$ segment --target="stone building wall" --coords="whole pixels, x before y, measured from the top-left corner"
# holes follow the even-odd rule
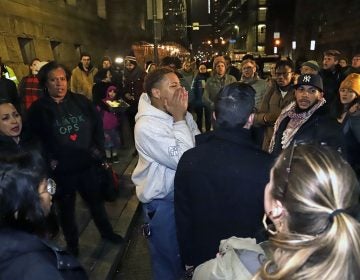
[[[26,64],[30,62],[32,58],[37,57],[41,60],[51,60],[55,59],[64,64],[71,69],[79,62],[79,55],[82,50],[88,52],[93,56],[93,61],[96,65],[102,56],[106,53],[112,36],[107,24],[107,21],[97,16],[97,0],[73,0],[69,1],[59,0],[20,0],[14,1],[2,0],[0,3],[0,56],[3,62],[7,64],[14,69],[19,80],[23,76],[28,74],[28,68]]]

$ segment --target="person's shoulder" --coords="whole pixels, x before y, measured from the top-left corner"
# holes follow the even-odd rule
[[[81,70],[78,65],[76,66],[72,69],[72,73],[75,73],[81,71]]]
[[[211,140],[214,139],[214,131],[210,131],[208,132],[196,135],[195,138],[196,146],[184,152],[183,156],[180,160],[192,162],[203,162],[202,165],[207,164],[204,161],[204,158],[213,158],[213,153],[216,152],[216,148],[211,144]]]
[[[75,100],[75,101],[84,103],[85,104],[92,104],[92,103],[85,95],[77,93],[71,92],[69,91],[67,94],[67,98],[71,100]]]
[[[97,67],[92,67],[89,72],[93,75],[97,75],[95,74],[99,72],[97,71],[99,71]]]
[[[16,83],[13,81],[9,79],[5,78],[6,79],[2,79],[7,86],[11,87],[15,87],[16,89]]]
[[[38,109],[38,108],[43,106],[49,103],[50,100],[48,96],[43,96],[39,98],[32,103],[29,109],[30,110],[34,110],[35,108]]]
[[[229,74],[225,74],[226,78],[227,79],[231,81],[237,81],[235,77],[233,75]]]
[[[257,80],[256,78],[255,83],[259,84],[260,85],[267,86],[268,85],[268,81],[265,80],[259,77],[257,77]]]

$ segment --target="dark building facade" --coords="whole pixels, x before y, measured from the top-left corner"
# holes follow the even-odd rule
[[[277,53],[285,57],[289,56],[295,59],[299,57],[307,59],[314,58],[321,61],[322,52],[327,49],[337,49],[343,53],[345,57],[349,58],[360,51],[360,41],[357,37],[360,31],[358,15],[360,11],[360,2],[355,0],[340,1],[330,0],[295,0],[291,1],[275,0],[212,0],[212,7],[211,7],[213,28],[212,39],[223,37],[228,42],[227,51],[238,50],[263,54],[274,54],[274,47],[278,48]]]
[[[294,19],[294,27],[293,40],[296,40],[297,46],[295,53],[295,57],[315,58],[321,62],[323,50],[332,49],[338,49],[343,55],[343,56],[350,59],[354,54],[360,52],[360,42],[359,38],[360,30],[360,20],[359,16],[360,10],[360,2],[356,0],[339,1],[331,0],[332,1],[320,0],[315,1],[307,0],[297,0]],[[315,49],[310,51],[310,42],[315,41]]]
[[[2,62],[7,64],[14,69],[19,79],[23,76],[29,74],[27,65],[35,56],[41,60],[57,60],[72,69],[78,62],[80,53],[86,51],[92,55],[94,64],[97,64],[104,55],[114,56],[120,54],[125,54],[126,50],[131,48],[132,42],[145,36],[145,16],[146,4],[145,0],[140,0],[136,7],[131,0],[55,0],[51,1],[29,0],[19,0],[15,1],[5,0],[0,2],[0,14],[2,19],[0,23],[0,55]]]
[[[162,41],[170,41],[178,43],[188,47],[189,41],[188,42],[187,24],[188,24],[187,20],[188,16],[187,11],[187,4],[185,0],[163,0],[163,14],[164,12],[163,19],[163,36]]]

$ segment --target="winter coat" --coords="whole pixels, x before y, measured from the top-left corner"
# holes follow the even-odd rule
[[[31,104],[43,95],[43,91],[40,87],[39,85],[39,81],[37,75],[28,75],[22,79],[19,85],[19,95],[21,100],[22,110],[23,114],[27,111]]]
[[[232,65],[228,68],[227,73],[228,74],[235,77],[235,78],[238,82],[241,78],[241,71],[236,67]]]
[[[84,70],[81,63],[80,62],[78,66],[77,67],[73,69],[71,79],[71,91],[75,93],[81,94],[85,96],[90,100],[92,99],[92,89],[94,82],[94,77],[98,71],[99,70],[95,67],[90,67],[88,71]]]
[[[132,112],[137,112],[137,110],[139,99],[144,90],[143,83],[144,85],[144,79],[147,73],[138,66],[137,66],[131,71],[125,69],[124,76],[124,91],[123,89],[124,94],[123,98],[130,106],[129,110],[134,111]],[[134,100],[130,100],[125,97],[126,93],[129,93],[133,98],[134,96]]]
[[[35,235],[13,229],[5,228],[0,230],[0,280],[60,280],[83,280],[88,278],[84,270],[75,258],[65,251],[41,239]]]
[[[215,129],[214,131],[196,136],[197,146],[184,153],[178,165],[175,178],[175,216],[178,235],[180,254],[183,260],[184,264],[196,266],[216,255],[219,241],[233,236],[257,238],[259,242],[264,238],[263,233],[262,219],[264,212],[263,203],[264,189],[269,179],[269,173],[273,161],[273,157],[253,144],[250,131],[244,128],[237,127],[230,129]]]
[[[254,123],[255,126],[261,126],[265,128],[263,141],[262,148],[264,151],[268,151],[269,146],[273,133],[273,127],[275,123],[283,108],[284,108],[293,101],[295,100],[295,89],[291,87],[285,96],[286,97],[282,97],[281,93],[276,83],[273,83],[273,86],[268,88],[268,89],[264,96],[259,109],[257,113],[255,114]],[[266,124],[264,119],[264,115],[266,115]]]
[[[20,134],[20,138],[18,143],[15,142],[13,138],[5,135],[0,135],[0,154],[7,152],[25,151],[30,150],[37,150],[41,153],[41,147],[39,142],[37,138],[32,134],[30,132],[27,126],[25,125],[24,124],[22,130]]]
[[[254,89],[256,93],[255,98],[255,108],[259,110],[261,105],[261,103],[268,87],[268,83],[264,80],[259,78],[256,72],[254,78],[250,79],[243,79],[243,78],[239,81],[250,85],[254,88]]]
[[[341,131],[341,125],[334,119],[330,117],[327,113],[327,109],[323,106],[314,112],[311,116],[299,129],[295,134],[291,142],[297,142],[322,144],[323,143],[337,150],[344,151],[344,140],[343,135]],[[281,141],[283,133],[289,121],[289,117],[286,117],[280,124],[278,129],[275,133],[275,143],[274,148],[272,153],[275,155],[279,155],[282,149],[281,145]]]
[[[206,82],[209,77],[209,73],[208,72],[204,73],[198,73],[194,79],[192,83],[191,90],[193,98],[193,105],[195,108],[204,106],[203,105],[203,95]]]
[[[354,113],[350,114],[348,113],[342,123],[342,131],[344,135],[345,141],[345,147],[346,157],[349,163],[353,168],[357,175],[358,179],[360,179],[360,122],[360,112],[359,110]]]
[[[329,112],[332,107],[336,102],[336,96],[338,96],[338,91],[341,83],[344,78],[344,76],[339,65],[337,65],[334,70],[322,69],[319,71],[319,75],[322,77],[323,83],[323,87],[324,97],[326,101],[325,107],[328,112]]]
[[[222,77],[219,76],[215,74],[214,75],[207,79],[203,96],[203,104],[209,108],[214,109],[214,102],[217,95],[222,88],[226,85],[236,82],[236,78],[230,75],[226,74]]]

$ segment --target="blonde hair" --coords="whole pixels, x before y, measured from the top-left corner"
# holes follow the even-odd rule
[[[240,67],[241,68],[243,68],[244,65],[248,63],[252,64],[254,66],[252,67],[257,67],[257,65],[255,61],[251,59],[246,59],[242,61]]]
[[[360,223],[354,218],[359,211],[359,184],[354,173],[349,164],[342,159],[339,153],[328,147],[309,145],[300,145],[295,147],[289,147],[278,157],[272,171],[273,182],[271,193],[274,199],[279,200],[284,206],[287,212],[286,220],[288,231],[279,233],[271,239],[272,244],[278,249],[272,261],[267,262],[254,278],[261,279],[351,279],[358,279],[360,272]]]

